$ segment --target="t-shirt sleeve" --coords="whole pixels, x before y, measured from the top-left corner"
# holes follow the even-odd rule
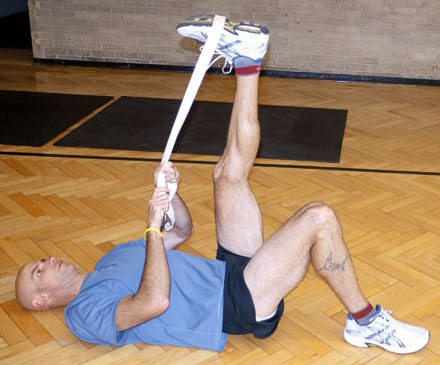
[[[123,341],[126,331],[117,331],[115,321],[116,315],[116,311],[120,301],[127,295],[123,289],[124,285],[117,280],[106,280],[83,291],[66,307],[65,314],[66,324],[74,335],[78,338],[86,342],[104,345],[120,345]]]

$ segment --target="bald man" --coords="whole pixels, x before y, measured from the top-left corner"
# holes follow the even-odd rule
[[[175,227],[169,232],[161,232],[161,221],[169,203],[167,188],[155,188],[149,203],[149,217],[146,238],[118,246],[99,261],[93,273],[80,274],[73,265],[52,258],[28,263],[20,271],[16,285],[17,299],[26,308],[39,310],[66,304],[65,316],[68,327],[81,340],[92,343],[117,346],[139,342],[161,345],[191,346],[219,351],[224,349],[228,334],[252,334],[258,338],[266,338],[275,331],[282,317],[284,306],[283,298],[302,280],[310,264],[322,275],[345,306],[348,312],[343,338],[350,344],[361,347],[378,346],[395,353],[410,353],[421,349],[429,342],[429,332],[423,328],[409,325],[396,320],[379,305],[373,307],[364,296],[358,284],[353,265],[343,238],[341,226],[333,209],[321,202],[309,203],[298,211],[264,242],[260,209],[247,181],[260,143],[260,129],[258,119],[258,79],[269,38],[269,31],[265,27],[245,22],[235,23],[227,20],[217,49],[236,70],[237,87],[225,151],[213,171],[216,227],[218,246],[216,261],[172,250],[192,234],[191,216],[181,198],[176,194],[172,201],[176,216]],[[213,17],[208,15],[189,18],[178,26],[178,33],[204,42],[210,33]],[[164,171],[167,183],[178,183],[179,176],[173,164],[158,167]]]

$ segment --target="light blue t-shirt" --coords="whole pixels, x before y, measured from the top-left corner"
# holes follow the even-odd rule
[[[225,270],[225,262],[216,260],[210,260],[177,251],[166,251],[171,278],[170,297],[170,304],[166,312],[159,316],[124,331],[117,331],[115,320],[116,310],[122,298],[137,293],[143,271],[146,253],[144,239],[117,246],[100,260],[95,267],[95,271],[87,275],[77,296],[65,309],[66,324],[74,335],[85,342],[106,345],[120,345],[143,342],[155,345],[171,345],[187,347],[196,347],[219,351],[223,350],[228,336],[222,331],[223,313],[223,293]]]

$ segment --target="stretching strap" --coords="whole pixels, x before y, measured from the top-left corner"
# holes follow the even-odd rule
[[[224,28],[225,18],[224,16],[215,15],[211,31],[209,32],[207,40],[196,64],[190,80],[181,103],[170,134],[161,162],[162,165],[169,161],[173,149],[179,133],[183,125],[191,107],[208,68]],[[169,195],[170,203],[174,196],[177,190],[177,183],[166,183],[164,174],[160,172],[156,183],[158,187],[168,187],[170,193]],[[169,231],[173,228],[175,220],[174,210],[171,203],[168,210],[163,219],[162,225],[165,230]]]

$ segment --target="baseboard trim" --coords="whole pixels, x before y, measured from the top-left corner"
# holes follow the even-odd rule
[[[407,78],[379,76],[363,75],[341,74],[316,73],[308,72],[284,71],[272,70],[261,70],[261,76],[284,78],[309,79],[314,80],[327,80],[345,82],[361,82],[378,83],[397,84],[410,85],[433,86],[440,86],[440,80],[430,79]],[[84,67],[107,68],[143,70],[175,71],[192,72],[193,66],[182,66],[168,65],[148,64],[126,63],[77,60],[47,59],[33,58],[33,61],[38,64],[49,65],[75,66]],[[221,68],[210,68],[207,73],[216,74],[221,74]]]

